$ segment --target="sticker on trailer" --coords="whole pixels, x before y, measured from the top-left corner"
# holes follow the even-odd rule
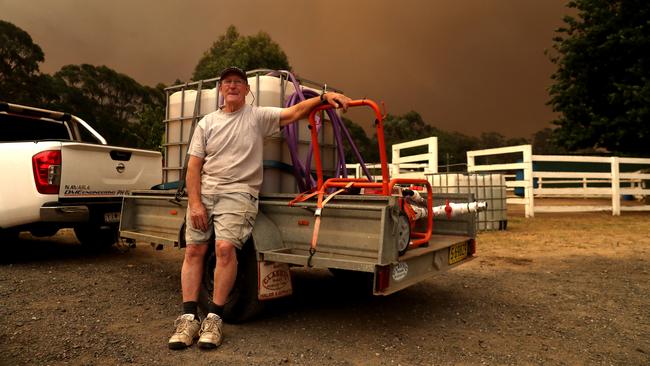
[[[267,300],[287,296],[292,294],[292,285],[289,267],[289,265],[285,263],[265,262],[258,262],[258,300]]]
[[[392,276],[393,280],[398,281],[400,281],[406,277],[408,273],[408,264],[405,262],[400,262],[393,268],[392,272]]]
[[[112,196],[124,196],[129,192],[126,190],[100,190],[92,189],[91,186],[83,184],[75,185],[69,185],[64,185],[63,194],[64,197],[83,197]]]

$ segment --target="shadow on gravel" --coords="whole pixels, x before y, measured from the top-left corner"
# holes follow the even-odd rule
[[[2,254],[0,258],[0,265],[7,264],[29,263],[72,260],[89,259],[95,260],[99,257],[110,257],[121,251],[116,246],[103,248],[88,248],[81,245],[74,237],[69,235],[65,237],[58,235],[46,238],[38,238],[23,233],[19,238],[7,243],[3,243]]]
[[[407,320],[406,324],[423,319],[417,314],[427,314],[446,313],[465,297],[461,294],[450,292],[446,289],[428,285],[424,286],[416,285],[387,296],[373,296],[371,289],[372,278],[349,278],[332,275],[328,270],[292,270],[292,275],[294,292],[290,297],[271,302],[259,320],[280,321],[286,317],[297,318],[311,318],[318,319],[323,317],[332,319],[347,320],[362,324],[369,322],[376,324],[379,319]],[[371,284],[363,282],[367,279]]]

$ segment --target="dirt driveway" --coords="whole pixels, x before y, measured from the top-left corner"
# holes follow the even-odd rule
[[[366,297],[336,281],[327,271],[294,271],[295,296],[260,319],[243,325],[226,325],[226,341],[217,351],[205,352],[193,347],[183,351],[168,351],[166,342],[180,307],[179,274],[182,252],[172,249],[156,252],[144,243],[133,249],[115,247],[100,254],[83,251],[70,232],[62,232],[54,239],[44,240],[22,236],[18,243],[4,243],[0,263],[0,364],[73,365],[153,364],[310,365],[553,364],[601,364],[650,365],[650,214],[628,213],[616,218],[606,213],[586,214],[549,214],[530,219],[509,217],[508,231],[479,234],[477,258],[472,262],[385,298]]]

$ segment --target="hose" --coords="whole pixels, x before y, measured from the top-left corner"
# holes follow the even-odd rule
[[[308,152],[303,163],[300,159],[298,151],[298,126],[295,122],[284,127],[284,135],[292,161],[294,173],[299,190],[304,192],[315,188],[315,182],[311,173],[311,163],[313,152],[312,142],[310,143]],[[327,112],[329,118],[332,123],[333,133],[336,144],[338,158],[335,165],[335,177],[342,176],[347,178],[347,173],[344,150],[343,149],[343,136],[347,140],[357,160],[361,166],[364,173],[371,182],[373,180],[371,175],[366,166],[364,161],[347,128],[339,116],[334,109],[328,109]],[[272,76],[277,76],[281,74],[285,74],[288,80],[293,84],[295,91],[288,99],[284,106],[289,107],[299,103],[307,99],[319,96],[315,91],[308,89],[304,90],[295,77],[290,71],[280,70],[267,75]],[[316,125],[318,133],[322,127],[322,122],[319,117]]]

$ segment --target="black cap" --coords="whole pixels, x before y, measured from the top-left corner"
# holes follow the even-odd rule
[[[240,77],[247,83],[247,77],[245,72],[241,69],[237,67],[232,66],[227,68],[222,71],[220,75],[220,79],[222,79],[231,74],[234,74]]]

